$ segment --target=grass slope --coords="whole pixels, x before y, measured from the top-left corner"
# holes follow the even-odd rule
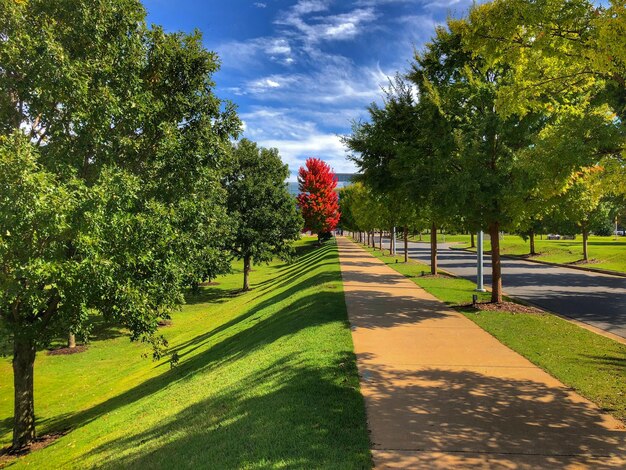
[[[492,311],[476,312],[472,309],[456,308],[462,313],[506,345],[522,355],[558,379],[618,418],[626,422],[626,346],[587,330],[551,314],[527,314]],[[429,272],[426,266],[412,260],[408,263],[395,262],[402,257],[392,257],[367,248],[377,257],[397,271],[412,279],[417,284],[450,306],[466,305],[470,303],[473,294],[479,294],[479,301],[489,301],[490,293],[477,293],[473,282],[461,278],[421,276],[422,271]]]
[[[616,240],[612,237],[591,236],[588,242],[588,253],[592,263],[581,265],[593,269],[603,269],[626,273],[626,238],[621,237]],[[538,255],[531,258],[552,263],[565,264],[575,263],[583,259],[582,236],[577,236],[576,240],[551,240],[541,239],[537,236],[535,242],[535,248]],[[529,242],[516,235],[505,235],[501,241],[501,254],[505,255],[520,256],[527,256],[530,250]],[[470,235],[445,235],[445,242],[452,243],[459,243],[458,248],[467,248],[470,244]],[[491,247],[489,240],[485,240],[484,249],[489,251]],[[444,242],[443,235],[438,235],[438,242]],[[428,242],[428,235],[423,235],[422,240]],[[412,237],[412,240],[417,241],[420,237]]]
[[[36,407],[39,434],[66,429],[73,430],[47,447],[10,463],[10,467],[61,468],[370,468],[371,462],[363,401],[360,393],[351,337],[347,320],[336,247],[333,241],[317,249],[310,238],[299,243],[300,255],[296,263],[254,267],[251,292],[236,296],[241,280],[240,272],[220,279],[220,286],[206,288],[173,317],[173,325],[162,329],[172,348],[180,357],[179,365],[171,369],[167,360],[156,362],[140,357],[147,347],[119,337],[92,343],[85,353],[69,356],[49,356],[38,352],[36,367]],[[11,375],[10,360],[0,361],[0,445],[10,443],[12,388],[6,385]]]

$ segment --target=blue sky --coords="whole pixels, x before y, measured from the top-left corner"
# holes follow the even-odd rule
[[[202,31],[206,47],[219,53],[223,67],[216,76],[218,96],[236,103],[245,126],[244,136],[266,147],[276,147],[294,175],[307,157],[314,156],[324,159],[338,172],[353,172],[355,167],[345,159],[346,153],[337,136],[349,133],[351,121],[367,118],[365,108],[369,103],[380,100],[380,87],[386,85],[389,76],[407,69],[415,47],[419,47],[431,37],[436,24],[444,22],[447,16],[460,16],[470,5],[472,0],[257,0],[204,1],[194,0],[144,0],[149,22],[162,25],[168,31],[191,31],[196,28]]]

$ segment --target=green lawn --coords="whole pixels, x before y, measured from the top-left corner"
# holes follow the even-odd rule
[[[318,249],[311,238],[299,242],[300,256],[294,265],[275,263],[270,266],[256,266],[251,276],[253,291],[237,296],[241,281],[240,272],[219,279],[219,286],[207,288],[173,316],[173,324],[162,331],[180,358],[179,366],[171,368],[166,359],[156,362],[140,357],[148,348],[120,336],[93,342],[86,352],[70,356],[48,356],[43,352],[38,353],[36,364],[36,410],[39,433],[71,429],[69,433],[45,448],[12,462],[12,467],[28,466],[40,469],[77,468],[370,468],[371,460],[364,407],[360,390],[343,295],[336,245],[331,241]],[[10,443],[12,399],[10,359],[0,361],[0,446]]]
[[[475,313],[473,309],[459,308],[462,313],[505,344],[583,395],[619,419],[626,421],[626,346],[587,330],[551,314],[527,314],[485,311]],[[466,305],[471,302],[475,287],[475,283],[461,278],[421,276],[422,271],[429,272],[426,266],[411,260],[405,264],[400,257],[392,257],[370,249],[368,250],[394,269],[410,278],[418,285],[451,306]],[[490,293],[483,293],[479,295],[480,301],[489,301]]]
[[[592,263],[584,265],[589,268],[610,270],[626,273],[626,237],[620,237],[616,240],[612,237],[589,236],[588,251]],[[575,240],[547,240],[545,236],[541,239],[538,235],[535,241],[537,254],[533,259],[554,263],[565,264],[574,263],[581,260],[583,256],[582,249],[582,236],[578,235]],[[505,235],[501,241],[501,254],[506,255],[523,256],[529,254],[529,242],[516,235]],[[466,248],[470,246],[470,235],[445,235],[445,242],[458,243],[458,248]],[[485,240],[484,249],[491,250],[490,241]],[[422,240],[426,243],[429,239],[429,235],[423,235]],[[438,234],[438,241],[443,243],[443,235]],[[412,237],[413,240],[419,240],[419,237]]]

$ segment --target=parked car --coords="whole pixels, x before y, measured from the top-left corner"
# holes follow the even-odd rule
[[[547,237],[548,240],[560,240],[561,238],[562,237],[558,234],[548,234]]]
[[[577,237],[574,235],[563,235],[562,234],[561,239],[566,240],[573,240]]]
[[[617,230],[612,234],[620,236],[624,236],[626,233],[624,230]]]

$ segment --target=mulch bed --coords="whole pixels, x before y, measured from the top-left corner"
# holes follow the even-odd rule
[[[47,434],[37,438],[29,447],[13,452],[10,447],[6,447],[0,450],[0,467],[4,466],[19,457],[34,451],[39,450],[48,446],[58,439],[64,436],[71,431],[68,429],[63,431]]]
[[[458,308],[463,308],[465,309],[470,308],[477,312],[482,311],[502,311],[512,313],[519,313],[540,315],[545,313],[544,311],[538,308],[517,303],[505,301],[501,303],[477,303],[476,305],[470,304],[458,306]]]
[[[215,286],[220,284],[219,282],[211,281],[207,281],[197,284],[200,286],[204,287],[211,286]]]
[[[65,347],[58,348],[47,351],[47,355],[53,356],[60,355],[68,355],[75,354],[83,352],[88,349],[86,345],[78,345],[73,348]]]
[[[173,324],[172,320],[161,320],[158,322],[158,326],[161,327],[167,327],[172,325]]]
[[[406,277],[411,278],[446,278],[448,279],[455,278],[455,276],[444,273],[439,273],[434,275],[429,272],[424,272],[423,276],[421,273],[409,275],[406,275]]]

